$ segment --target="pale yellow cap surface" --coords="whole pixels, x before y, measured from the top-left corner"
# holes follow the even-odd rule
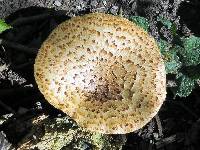
[[[40,91],[44,95],[45,99],[55,107],[61,110],[70,116],[82,127],[86,128],[91,131],[99,132],[107,134],[123,134],[134,131],[142,127],[150,121],[157,113],[166,97],[166,77],[164,65],[159,49],[154,39],[147,34],[144,30],[126,19],[111,15],[100,13],[92,13],[83,16],[75,17],[62,23],[52,32],[48,38],[42,45],[35,60],[34,71],[34,75]]]

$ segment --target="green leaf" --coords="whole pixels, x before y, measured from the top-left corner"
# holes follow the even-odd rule
[[[175,24],[173,22],[170,28],[171,33],[172,31],[173,36],[174,36],[178,35],[176,34],[177,30],[177,28]]]
[[[0,33],[1,33],[8,29],[13,28],[11,26],[6,23],[5,22],[4,20],[0,19]]]
[[[163,58],[165,63],[165,69],[167,74],[172,73],[170,74],[174,74],[178,73],[178,70],[181,66],[181,62],[179,61],[179,57],[177,55],[177,51],[176,47],[172,48],[171,49],[171,45],[168,43],[166,42],[168,41],[160,40],[158,44]]]
[[[189,96],[190,92],[191,93],[195,86],[195,80],[188,77],[188,76],[182,74],[180,75],[176,75],[178,76],[177,81],[176,95],[180,96],[181,97],[185,97]]]
[[[174,25],[171,23],[172,22],[164,18],[159,16],[158,18],[157,16],[157,21],[159,21],[165,26],[169,29],[172,29],[170,28]],[[173,29],[174,31],[174,26]]]
[[[191,36],[188,38],[184,38],[182,39],[183,43],[184,49],[181,49],[180,53],[179,51],[180,56],[182,56],[182,62],[183,62],[185,66],[190,66],[195,65],[193,66],[200,64],[200,39],[199,37]]]
[[[148,31],[149,27],[149,23],[147,19],[143,17],[137,16],[132,16],[128,19],[131,21],[135,23],[139,26],[141,27],[146,31]]]
[[[167,19],[164,18],[159,16],[158,18],[157,16],[157,21],[160,21],[166,28],[167,26],[167,30],[168,28],[171,32],[174,38],[179,37],[177,33],[177,28],[176,24]]]
[[[179,73],[178,72],[178,70],[181,66],[181,61],[180,63],[179,58],[176,54],[172,54],[171,57],[172,57],[170,61],[166,61],[165,64],[165,69],[167,74],[170,74],[168,73],[173,74]]]
[[[161,39],[158,43],[159,48],[162,54],[165,54],[166,51],[169,51],[169,48],[172,46],[166,41]]]

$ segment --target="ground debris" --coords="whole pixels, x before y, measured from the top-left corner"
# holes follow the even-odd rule
[[[63,116],[52,118],[44,114],[40,114],[35,117],[31,117],[27,120],[21,121],[23,120],[19,121],[15,127],[12,122],[9,122],[13,124],[9,128],[9,130],[15,130],[14,134],[12,138],[18,138],[18,140],[15,144],[18,150],[22,150],[26,149],[33,150],[31,149],[48,150],[57,150],[61,149],[64,150],[73,149],[82,150],[87,149],[102,150],[106,149],[111,150],[118,150],[122,149],[122,147],[126,142],[126,135],[105,135],[98,133],[93,133],[86,130],[82,128],[77,126],[75,122],[67,116]],[[18,134],[23,134],[20,132],[26,132],[26,134],[22,136],[15,136]],[[11,132],[9,132],[9,139],[11,139]],[[23,124],[20,127],[20,123]]]
[[[6,136],[1,130],[0,135],[0,149],[3,150],[7,150],[12,149],[12,145],[7,141]]]
[[[118,12],[122,7],[122,16],[126,18],[135,15],[143,16],[150,20],[150,33],[159,40],[160,35],[170,42],[171,40],[171,35],[168,29],[158,27],[157,17],[160,16],[165,18],[176,24],[180,32],[184,35],[188,36],[192,33],[196,33],[199,37],[199,29],[197,25],[199,24],[199,1],[173,0],[163,0],[159,1],[153,0],[73,0],[25,0],[0,0],[1,19],[13,12],[19,10],[19,12],[7,19],[9,24],[20,18],[20,26],[16,26],[11,30],[3,35],[1,38],[13,42],[7,45],[18,43],[25,46],[23,51],[19,51],[14,47],[2,46],[0,52],[0,95],[2,102],[10,106],[17,113],[21,112],[19,116],[12,115],[4,118],[6,108],[1,106],[0,111],[2,116],[0,116],[0,150],[8,149],[5,143],[9,142],[13,144],[10,139],[14,139],[14,145],[21,149],[60,149],[62,146],[62,150],[85,149],[101,149],[109,150],[122,149],[123,144],[123,150],[170,150],[174,149],[189,150],[199,150],[200,125],[199,123],[200,109],[199,95],[200,79],[197,83],[199,89],[195,91],[189,97],[172,99],[170,90],[166,98],[172,101],[166,101],[159,113],[159,119],[157,123],[154,118],[147,126],[135,133],[131,133],[126,135],[119,135],[113,136],[94,133],[90,133],[79,127],[71,120],[66,116],[52,117],[50,114],[46,115],[40,113],[33,115],[33,112],[17,111],[20,106],[29,109],[35,101],[39,101],[43,104],[38,104],[38,109],[48,111],[52,114],[55,110],[47,104],[43,103],[43,97],[29,87],[25,87],[24,83],[34,85],[33,75],[31,69],[34,63],[34,51],[26,51],[30,48],[38,49],[43,41],[49,35],[50,31],[63,21],[70,18],[69,16],[81,15],[91,12],[101,12],[112,13],[118,16]],[[65,11],[56,11],[50,18],[46,13],[50,11],[42,8],[31,8],[26,11],[18,9],[30,6],[38,6],[48,8],[53,8],[50,12],[55,9]],[[175,87],[176,85],[173,81],[168,80],[168,87]],[[178,9],[185,11],[177,14]],[[29,96],[23,94],[24,90]],[[17,97],[14,93],[18,93]]]
[[[166,146],[166,145],[170,144],[174,142],[178,142],[183,141],[184,137],[185,136],[181,133],[177,134],[175,134],[168,137],[162,139],[155,143],[157,149],[159,149]]]

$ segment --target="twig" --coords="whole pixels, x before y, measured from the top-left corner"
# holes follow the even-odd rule
[[[118,11],[118,15],[121,17],[123,17],[123,9],[121,5],[120,6]]]
[[[31,48],[24,46],[24,45],[9,41],[1,39],[0,40],[0,44],[2,44],[3,45],[14,49],[17,50],[27,53],[32,54],[37,54],[37,49],[35,48]]]
[[[163,137],[163,132],[162,125],[160,119],[158,115],[156,115],[155,118],[157,125],[159,137]]]
[[[172,136],[162,139],[159,141],[155,143],[157,149],[159,149],[167,145],[176,141],[177,139],[177,135],[172,135]]]
[[[5,60],[7,60],[8,64],[9,62],[8,67],[11,63],[11,57],[9,57],[10,55],[9,56],[9,51],[5,51],[7,50],[5,48],[2,44],[1,47],[3,50],[5,54]],[[1,41],[0,40],[0,42],[1,42]]]
[[[164,138],[159,141],[155,143],[157,149],[165,148],[163,147],[165,146],[176,141],[178,143],[182,142],[184,140],[185,136],[185,134],[183,133],[179,133],[172,135],[166,138]]]
[[[9,106],[4,103],[0,100],[0,106],[1,106],[6,110],[14,114],[16,114],[16,112]]]

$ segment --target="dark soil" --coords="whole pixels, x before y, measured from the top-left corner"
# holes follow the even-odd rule
[[[200,36],[200,27],[199,29],[200,23],[200,1],[194,0],[189,3],[187,2],[183,2],[180,6],[180,8],[178,12],[178,15],[180,15],[180,21],[181,23],[186,25],[187,26],[189,30],[191,30],[194,35],[199,36]]]
[[[62,22],[71,18],[65,15],[66,11],[56,11],[52,9],[33,7],[27,9],[22,9],[7,17],[6,21],[12,25],[13,29],[7,31],[0,35],[3,40],[2,44],[4,48],[0,47],[0,64],[3,62],[10,65],[9,69],[16,73],[27,81],[19,85],[18,80],[11,81],[7,73],[3,74],[7,77],[3,79],[0,78],[0,100],[5,105],[0,105],[0,116],[7,114],[11,112],[16,116],[20,118],[21,117],[19,112],[21,108],[25,108],[30,116],[36,116],[42,113],[48,114],[52,116],[56,116],[63,113],[57,110],[45,101],[43,96],[38,89],[33,76],[33,66],[37,51],[41,44],[55,27]],[[127,140],[126,145],[122,148],[125,150],[196,150],[200,149],[200,89],[198,86],[192,93],[191,95],[186,98],[182,98],[176,97],[174,100],[172,92],[168,89],[167,98],[159,112],[156,119],[155,117],[152,121],[142,129],[136,132],[127,134]],[[199,14],[200,7],[200,3],[197,1],[189,3],[184,2],[180,5],[178,13],[180,16],[180,31],[187,36],[188,32],[193,33],[197,36],[200,36],[200,12]],[[155,15],[150,15],[146,12],[153,10],[151,8],[158,9],[160,5],[149,1],[138,1],[136,12],[130,10],[125,13],[129,14],[135,14],[147,17],[148,18],[154,20]],[[9,142],[16,144],[24,133],[22,133],[18,136],[14,136],[20,133],[10,133],[10,129],[12,125],[8,128],[8,124],[16,124],[15,119],[7,124],[6,123],[0,126],[0,131],[4,131],[7,135]],[[159,38],[155,32],[156,28],[152,25],[152,34],[157,38]],[[82,11],[78,14],[85,14],[90,12],[89,8]],[[42,108],[39,112],[37,109],[37,103],[40,101]],[[119,3],[123,7],[127,7],[126,3]],[[135,3],[130,3],[128,7],[134,7]],[[173,14],[171,19],[173,22]],[[174,4],[172,2],[168,4]]]

